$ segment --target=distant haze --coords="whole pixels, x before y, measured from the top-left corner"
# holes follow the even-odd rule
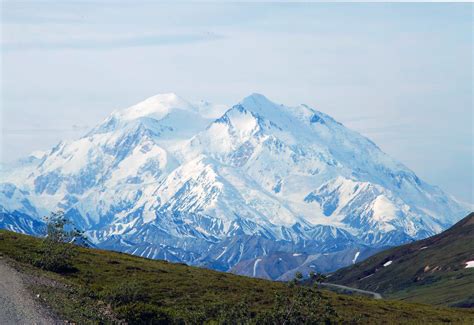
[[[277,102],[292,105],[304,103],[330,115],[347,126],[369,137],[385,151],[415,171],[421,178],[440,187],[462,201],[473,203],[474,164],[473,159],[472,4],[285,4],[281,3],[203,4],[162,4],[123,2],[119,5],[107,1],[67,4],[63,1],[24,2],[2,1],[1,134],[1,162],[10,162],[37,149],[48,149],[61,140],[77,138],[118,108],[127,107],[157,93],[174,92],[191,101],[206,100],[231,106],[252,92],[258,92]]]

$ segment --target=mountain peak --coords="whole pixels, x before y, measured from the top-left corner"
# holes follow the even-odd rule
[[[284,110],[281,109],[283,105],[279,105],[273,102],[263,95],[258,93],[253,93],[245,98],[238,104],[247,110],[265,118],[272,120],[279,120],[282,114],[284,114]]]
[[[194,106],[176,94],[174,93],[162,93],[148,98],[124,110],[119,111],[113,114],[123,120],[131,120],[143,117],[152,116],[157,119],[161,119],[173,109],[194,110]]]
[[[241,102],[243,105],[256,106],[275,106],[276,104],[271,101],[266,97],[263,95],[259,93],[253,93],[248,96],[244,98]]]

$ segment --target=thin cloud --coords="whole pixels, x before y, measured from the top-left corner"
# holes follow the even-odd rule
[[[208,33],[190,34],[185,34],[137,36],[128,37],[113,39],[83,39],[48,41],[28,41],[6,42],[2,44],[2,51],[35,50],[55,50],[62,49],[85,50],[104,50],[121,48],[142,47],[149,47],[171,45],[176,45],[212,41],[224,38],[224,36],[209,32]]]

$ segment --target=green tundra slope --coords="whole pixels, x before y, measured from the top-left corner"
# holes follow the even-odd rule
[[[467,261],[474,261],[474,214],[473,212],[449,229],[432,237],[383,251],[361,262],[349,267],[340,269],[329,277],[330,282],[378,292],[386,297],[438,305],[445,305],[463,307],[474,307],[474,267],[467,268]]]
[[[119,253],[94,249],[78,248],[78,252],[72,259],[72,267],[68,272],[59,274],[42,270],[34,266],[40,254],[41,239],[0,230],[0,257],[7,261],[31,279],[31,290],[37,294],[63,318],[80,324],[89,323],[117,323],[125,319],[131,324],[138,323],[156,324],[165,323],[194,324],[199,323],[229,323],[229,319],[237,320],[244,314],[244,318],[250,319],[250,323],[266,323],[257,321],[258,317],[274,312],[277,300],[282,296],[292,296],[301,286],[290,288],[287,284],[251,278],[156,260],[150,260]],[[319,303],[324,308],[331,304],[337,315],[331,316],[331,322],[363,324],[397,323],[422,324],[451,323],[472,324],[474,320],[474,311],[455,308],[439,307],[395,301],[376,300],[368,298],[341,295],[321,290],[322,298]],[[315,312],[300,305],[303,320],[306,313]],[[302,321],[294,320],[286,323],[305,323]],[[141,322],[146,318],[150,322]]]

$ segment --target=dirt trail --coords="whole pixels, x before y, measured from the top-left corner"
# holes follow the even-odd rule
[[[349,291],[356,292],[367,295],[372,296],[373,298],[378,300],[383,298],[382,297],[381,294],[380,294],[376,292],[368,291],[355,288],[349,287],[342,285],[335,284],[329,283],[320,283],[321,286],[331,287],[345,290]]]
[[[6,263],[4,259],[0,255],[0,324],[4,325],[29,324],[46,325],[59,324],[32,296],[30,292],[26,288],[21,275],[14,269]]]

